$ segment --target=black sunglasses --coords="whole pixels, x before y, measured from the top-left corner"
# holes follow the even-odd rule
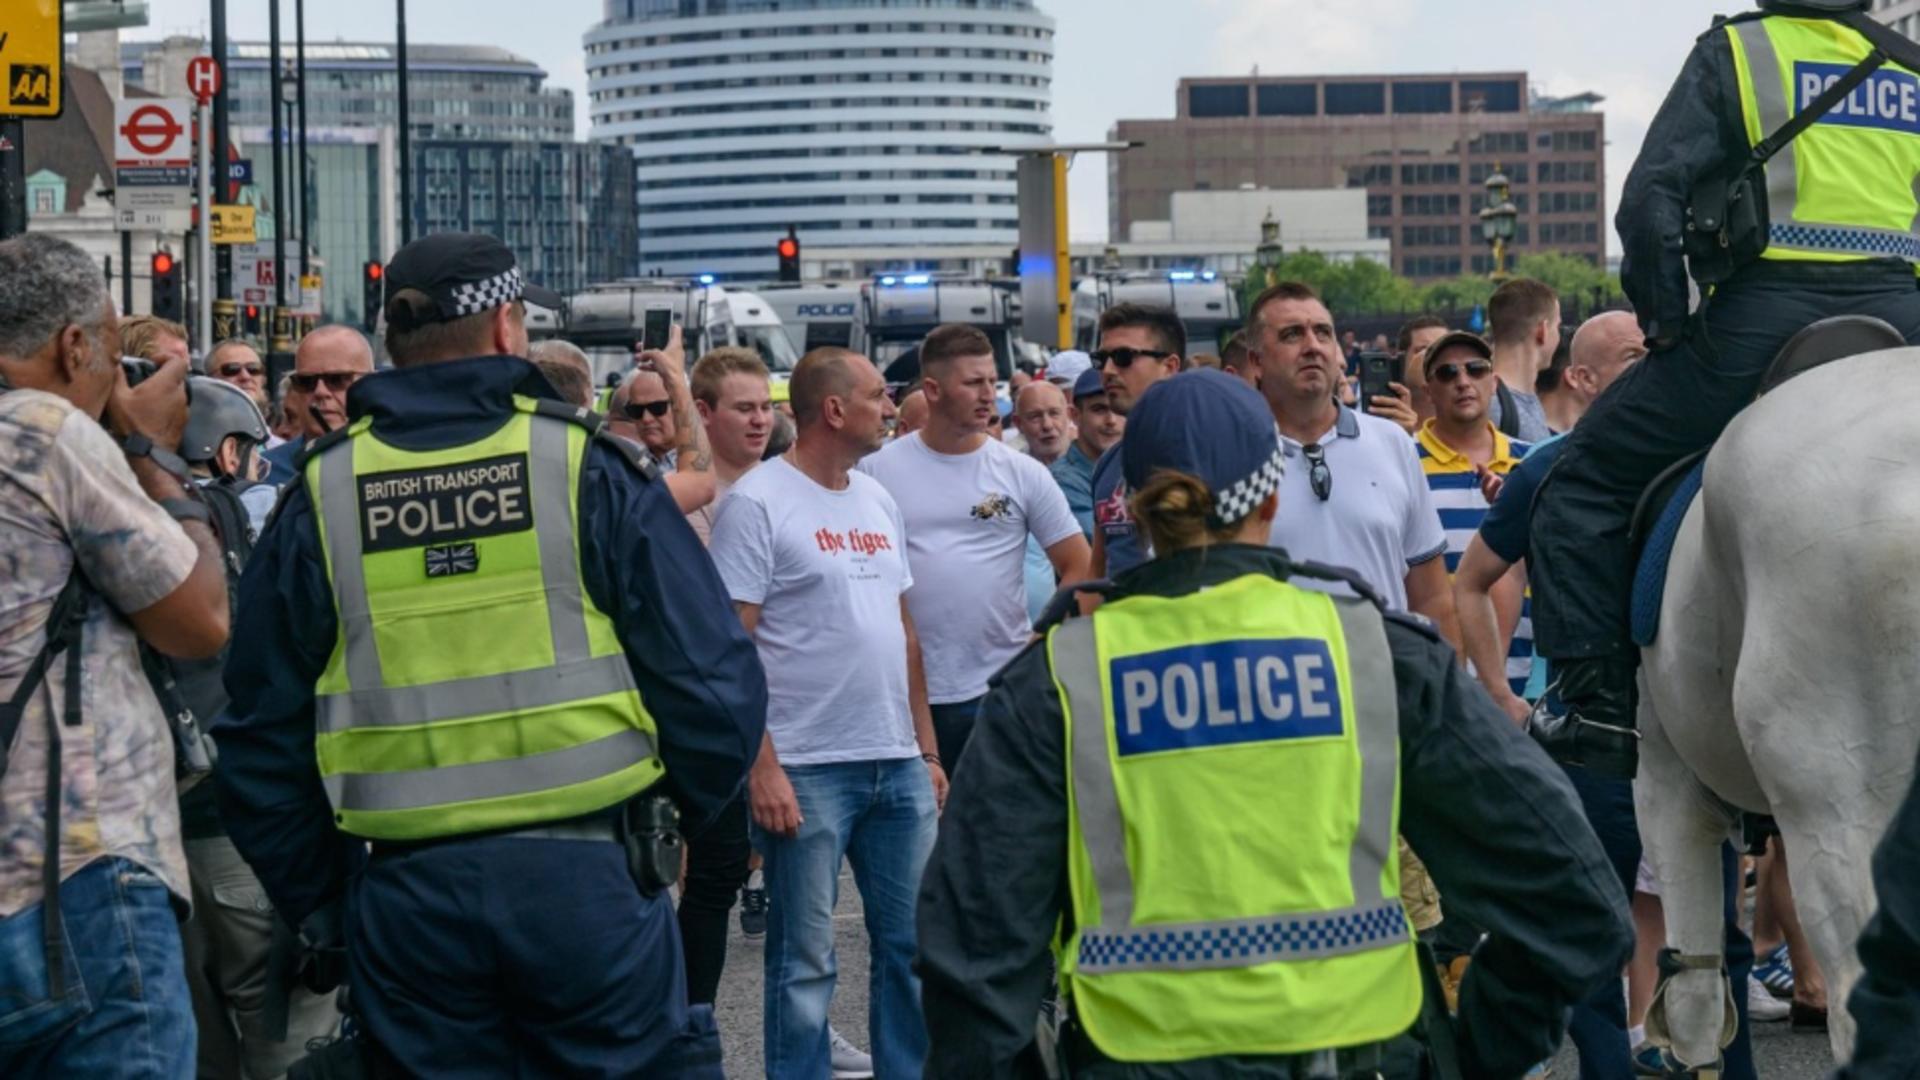
[[[239,376],[242,372],[254,376],[261,376],[265,370],[260,363],[226,362],[219,365],[218,373],[221,378],[233,378]]]
[[[629,402],[624,406],[624,412],[627,418],[633,420],[638,420],[649,414],[656,417],[665,417],[671,408],[670,401],[663,399],[656,401],[643,403]]]
[[[345,392],[367,373],[361,372],[326,372],[324,373],[295,373],[290,376],[290,384],[296,389],[305,393],[312,393],[323,381],[330,390],[337,392]]]
[[[1492,371],[1491,361],[1481,360],[1468,361],[1464,366],[1452,363],[1443,363],[1435,365],[1429,373],[1429,380],[1444,384],[1454,381],[1463,369],[1470,378],[1478,379],[1485,376]]]
[[[1331,473],[1326,461],[1323,448],[1316,443],[1309,443],[1302,446],[1302,452],[1309,465],[1309,481],[1314,494],[1323,502],[1330,498],[1331,488]]]
[[[1138,349],[1130,347],[1118,347],[1110,350],[1096,350],[1087,354],[1097,367],[1102,367],[1110,361],[1119,369],[1126,369],[1137,359],[1144,357],[1158,359],[1163,359],[1173,356],[1173,352],[1158,350]]]

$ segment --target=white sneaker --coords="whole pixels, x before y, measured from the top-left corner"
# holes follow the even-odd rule
[[[829,1031],[831,1076],[836,1080],[862,1080],[875,1076],[871,1056],[857,1048],[830,1026]]]
[[[1748,985],[1748,1017],[1751,1022],[1760,1023],[1775,1022],[1787,1019],[1790,1013],[1790,1003],[1774,997],[1764,984],[1750,975]]]

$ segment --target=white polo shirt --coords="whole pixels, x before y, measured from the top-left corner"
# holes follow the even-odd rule
[[[1268,541],[1295,559],[1324,563],[1352,570],[1375,589],[1393,610],[1407,610],[1404,578],[1410,568],[1445,554],[1446,538],[1419,463],[1415,443],[1397,424],[1340,406],[1332,429],[1319,439],[1331,481],[1328,499],[1322,500],[1315,494],[1301,443],[1281,435],[1287,468],[1280,488],[1279,508]],[[1296,578],[1294,584],[1337,592],[1351,592],[1347,585]]]

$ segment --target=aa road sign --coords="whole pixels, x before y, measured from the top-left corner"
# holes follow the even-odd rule
[[[0,6],[0,80],[0,115],[45,118],[59,116],[62,106],[63,13],[61,0],[8,0]]]
[[[189,61],[186,71],[187,86],[201,104],[206,104],[219,92],[222,81],[222,72],[219,63],[209,56],[196,56]]]

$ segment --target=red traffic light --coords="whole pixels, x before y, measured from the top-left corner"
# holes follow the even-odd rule
[[[370,261],[365,264],[365,275],[368,281],[379,281],[383,276],[384,270],[383,265],[376,261]]]
[[[160,252],[153,255],[151,265],[152,273],[159,275],[165,275],[172,272],[174,265],[173,257],[169,253]]]
[[[779,239],[777,250],[779,257],[786,259],[791,259],[797,257],[799,249],[798,241],[791,237]]]
[[[245,309],[245,314],[247,319],[251,320],[257,317],[259,313],[259,309],[256,305],[248,304]]]

